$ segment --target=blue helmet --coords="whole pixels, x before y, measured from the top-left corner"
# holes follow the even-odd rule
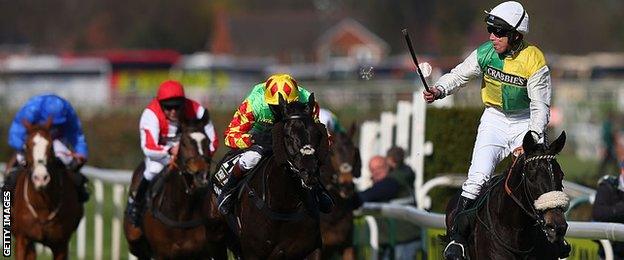
[[[55,95],[49,95],[44,98],[41,104],[41,115],[43,118],[43,120],[47,120],[48,117],[52,118],[52,123],[55,125],[59,125],[65,123],[67,120],[67,116],[68,111],[65,106],[66,106],[66,102],[61,98]]]

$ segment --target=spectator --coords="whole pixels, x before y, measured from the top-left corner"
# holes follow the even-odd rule
[[[623,167],[619,176],[620,177],[611,176],[607,175],[600,179],[592,212],[592,216],[595,221],[605,222],[624,223],[624,167]],[[612,242],[613,251],[616,259],[624,260],[624,242]],[[599,254],[604,258],[604,253],[601,247]]]
[[[387,163],[390,168],[390,176],[395,179],[396,179],[400,186],[398,197],[402,198],[410,196],[410,197],[414,198],[414,186],[415,174],[413,170],[404,162],[405,154],[404,150],[402,148],[394,146],[387,151],[386,158]]]
[[[421,247],[420,242],[420,231],[419,227],[408,222],[393,219],[381,218],[377,218],[380,236],[379,244],[381,249],[380,252],[382,259],[415,259],[416,250]],[[374,156],[369,162],[369,167],[371,174],[371,178],[373,182],[373,186],[357,195],[362,202],[387,202],[398,197],[401,190],[401,183],[395,178],[390,176],[390,167],[386,158],[379,156]],[[394,245],[394,250],[391,249]]]
[[[602,154],[602,158],[599,166],[598,173],[601,174],[608,173],[612,169],[617,169],[617,161],[615,147],[615,138],[617,138],[616,133],[614,130],[614,120],[615,116],[613,111],[609,111],[607,117],[602,125],[602,133],[601,131],[603,147]]]

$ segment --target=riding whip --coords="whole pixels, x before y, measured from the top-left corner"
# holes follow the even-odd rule
[[[407,29],[402,29],[402,32],[404,36],[408,46],[411,56],[421,80],[427,92],[430,92],[429,86],[427,84],[424,76],[419,66],[415,52],[411,42],[411,40],[408,32]]]

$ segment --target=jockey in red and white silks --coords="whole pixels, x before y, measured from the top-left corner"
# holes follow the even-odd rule
[[[145,162],[146,168],[144,172],[144,178],[151,181],[165,166],[169,164],[172,157],[172,150],[178,143],[178,135],[179,121],[174,121],[167,119],[161,101],[178,97],[183,97],[183,115],[189,119],[202,118],[208,111],[197,102],[184,97],[184,93],[179,91],[182,89],[178,82],[171,81],[165,81],[161,86],[157,97],[150,102],[143,112],[140,119],[140,133],[141,147],[146,157]],[[213,123],[210,121],[204,126],[204,130],[210,141],[210,151],[213,155],[218,145],[218,141]]]

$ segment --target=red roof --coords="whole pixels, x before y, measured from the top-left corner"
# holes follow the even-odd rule
[[[128,63],[140,63],[151,64],[155,63],[166,64],[174,64],[181,58],[181,54],[174,50],[168,49],[133,50],[115,49],[117,50],[109,50],[75,54],[76,53],[64,54],[63,57],[84,56],[93,56],[107,59],[111,64]]]

